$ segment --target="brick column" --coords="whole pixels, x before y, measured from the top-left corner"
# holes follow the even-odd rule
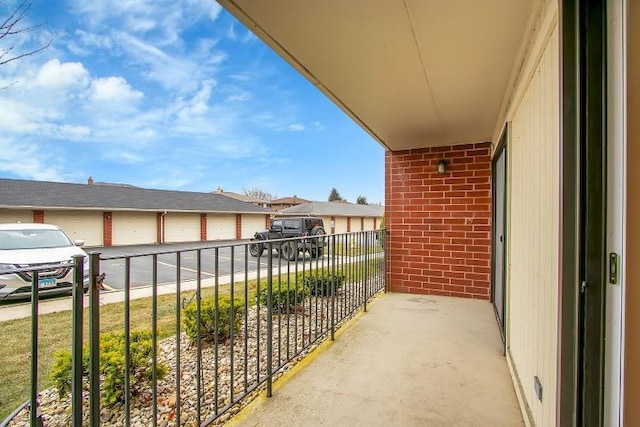
[[[112,246],[112,212],[103,212],[103,246]]]
[[[164,239],[164,214],[162,213],[157,213],[157,243],[159,244],[163,243]]]
[[[238,239],[238,240],[242,238],[242,215],[240,214],[236,214],[236,239]]]
[[[361,217],[360,225],[361,227],[361,231],[364,231],[364,217]]]
[[[385,192],[388,262],[388,283],[392,291],[444,295],[488,299],[490,291],[491,249],[491,169],[490,142],[464,145],[390,152],[385,154]],[[437,173],[437,162],[444,158],[448,163],[446,173],[441,175]]]
[[[347,217],[347,232],[351,232],[351,217]]]
[[[331,225],[330,223],[331,230],[331,234],[335,234],[335,223],[336,219],[335,216],[332,216],[331,219]]]
[[[270,215],[265,215],[265,228],[268,229],[270,228]]]
[[[207,239],[207,214],[205,213],[201,213],[200,218],[200,237],[201,241],[206,241]]]
[[[375,231],[376,229],[377,231],[377,217],[374,217],[373,219],[374,223],[373,227]]]
[[[40,210],[34,210],[33,213],[33,222],[36,223],[44,223],[44,211]]]

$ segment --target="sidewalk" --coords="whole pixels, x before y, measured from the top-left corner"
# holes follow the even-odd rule
[[[356,320],[330,344],[323,349],[303,368],[296,368],[274,384],[273,398],[261,396],[226,425],[235,426],[522,426],[523,422],[505,359],[502,353],[502,344],[491,305],[486,301],[444,297],[391,293],[380,297],[371,306],[369,311]]]

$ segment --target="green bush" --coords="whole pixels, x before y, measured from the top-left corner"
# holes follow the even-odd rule
[[[124,332],[104,334],[100,338],[100,372],[103,404],[108,407],[124,401],[125,360],[124,355]],[[128,363],[132,386],[130,392],[135,396],[140,389],[146,386],[150,387],[153,373],[152,360],[152,332],[148,330],[131,330],[130,335],[130,359]],[[67,351],[62,351],[55,354],[55,359],[50,372],[50,377],[60,396],[66,395],[71,389],[71,353]],[[83,351],[83,376],[87,376],[89,368],[89,349],[86,345]],[[162,378],[169,368],[164,364],[158,363],[156,367],[158,379]]]
[[[307,289],[297,283],[273,283],[272,288],[272,309],[276,310],[285,311],[287,308],[292,309],[297,305],[301,304],[308,295]],[[268,303],[267,287],[263,287],[260,291],[258,297],[260,304],[266,307]]]
[[[244,301],[240,299],[233,299],[233,325],[231,325],[231,315],[230,310],[231,304],[231,300],[229,296],[219,296],[217,308],[213,297],[201,299],[200,322],[200,332],[201,340],[208,343],[215,343],[216,337],[220,343],[230,339],[232,327],[235,334],[239,331],[242,322],[244,311]],[[193,303],[188,306],[184,309],[184,314],[183,323],[185,331],[193,343],[196,342],[197,334],[197,304]],[[216,326],[216,314],[217,316],[217,329]]]
[[[332,274],[325,273],[321,275],[311,275],[302,277],[302,282],[304,286],[311,295],[318,296],[330,296],[332,291],[332,284],[335,283],[335,291],[337,292],[343,285],[345,278],[345,276],[341,274],[332,275]]]

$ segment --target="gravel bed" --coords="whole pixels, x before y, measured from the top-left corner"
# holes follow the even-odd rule
[[[204,421],[231,404],[232,388],[235,401],[248,390],[255,389],[214,421],[213,425],[222,425],[252,400],[265,388],[265,383],[257,388],[258,376],[263,380],[266,375],[266,335],[267,315],[263,306],[258,317],[257,307],[250,307],[232,347],[229,342],[219,344],[217,350],[218,355],[217,374],[218,394],[215,393],[216,371],[215,359],[216,349],[212,344],[202,348],[201,371],[202,378],[201,407],[201,421]],[[292,314],[273,315],[273,333],[274,345],[272,356],[275,367],[279,357],[285,365],[274,374],[274,381],[320,344],[327,337],[322,336],[322,329],[327,329],[327,299],[313,297],[306,300],[304,307],[298,307]],[[197,419],[197,349],[183,331],[180,337],[180,389],[180,424],[186,426],[196,426],[200,424]],[[165,364],[170,368],[164,378],[158,381],[158,406],[157,421],[159,426],[176,425],[176,336],[159,341],[157,362]],[[55,388],[51,388],[39,393],[40,409],[46,427],[70,426],[71,412],[70,396],[60,398]],[[131,425],[145,427],[152,424],[152,393],[151,388],[137,391],[131,402]],[[101,409],[101,424],[107,426],[124,426],[124,405]],[[29,426],[29,413],[26,407],[8,426]],[[88,392],[84,392],[84,425],[89,425],[89,411]],[[230,378],[233,354],[234,378]],[[294,358],[287,363],[283,362],[288,355]],[[246,345],[246,381],[244,368],[245,362],[245,341]]]

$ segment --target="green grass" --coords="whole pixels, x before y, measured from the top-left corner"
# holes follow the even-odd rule
[[[334,254],[338,256],[347,256],[352,257],[364,255],[365,253],[372,254],[384,252],[380,245],[371,244],[367,247],[364,245],[360,245],[355,242],[346,244],[344,243],[337,243],[334,245],[329,245],[328,254]]]
[[[0,340],[2,347],[0,354],[0,364],[2,371],[0,379],[0,421],[9,415],[12,411],[29,398],[30,380],[30,354],[31,318],[24,318],[15,320],[0,322]],[[59,350],[71,349],[72,311],[39,315],[38,360],[38,389],[42,390],[50,387],[49,371],[54,358],[53,354]],[[158,312],[157,321],[160,339],[175,335],[176,331],[176,294],[158,295]],[[124,331],[124,303],[112,303],[100,306],[100,333]],[[130,328],[151,328],[152,298],[143,298],[130,301]],[[364,262],[336,267],[335,273],[344,274],[347,281],[357,281],[365,279]],[[247,282],[248,305],[255,305],[257,280]],[[234,283],[234,295],[244,299],[245,281]],[[84,338],[86,344],[89,335],[88,328],[89,309],[84,309]],[[181,301],[190,301],[194,295],[194,291],[181,292]],[[230,285],[219,285],[219,295],[229,295]],[[214,296],[214,288],[202,288],[202,297]],[[305,273],[331,273],[332,269],[308,269]],[[377,260],[370,260],[370,274],[374,273]],[[293,271],[288,277],[292,287],[296,281]],[[284,285],[287,281],[286,275],[280,278],[280,283]],[[266,278],[261,278],[261,287],[266,286]],[[274,277],[274,285],[279,277]]]

